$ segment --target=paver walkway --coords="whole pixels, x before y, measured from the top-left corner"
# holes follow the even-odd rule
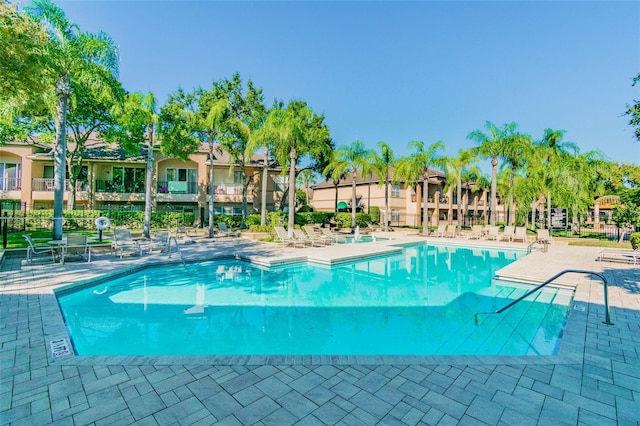
[[[342,425],[401,424],[542,424],[637,425],[640,421],[640,268],[623,264],[596,262],[597,249],[573,248],[559,244],[551,247],[548,253],[535,252],[501,271],[503,275],[542,280],[565,267],[599,271],[609,280],[612,325],[603,324],[602,283],[579,274],[566,279],[577,285],[575,305],[585,310],[572,310],[559,356],[543,357],[425,357],[421,358],[345,357],[260,358],[256,357],[103,357],[51,356],[50,341],[67,334],[51,290],[64,284],[158,260],[166,261],[166,255],[119,259],[102,252],[95,255],[91,264],[69,262],[64,265],[25,265],[21,258],[6,258],[0,271],[0,424],[138,425],[247,424],[283,425],[294,424]],[[305,249],[288,249],[243,241],[213,242],[182,247],[189,259],[205,258],[231,252],[260,261],[310,256],[328,261],[355,250],[354,246]]]

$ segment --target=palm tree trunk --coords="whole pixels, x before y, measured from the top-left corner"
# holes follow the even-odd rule
[[[209,158],[210,162],[209,167],[209,192],[208,215],[208,220],[209,224],[208,229],[208,237],[213,239],[214,235],[214,195],[215,197],[214,188],[214,169],[213,165],[214,157],[214,147],[213,143],[215,138],[212,135],[209,144]]]
[[[290,152],[290,156],[289,184],[288,186],[289,188],[288,200],[289,204],[288,221],[288,233],[289,237],[293,237],[294,222],[295,214],[295,185],[296,175],[295,171],[297,156],[297,151],[293,146]]]
[[[428,201],[428,184],[429,176],[427,171],[427,175],[424,181],[423,207],[424,212],[423,216],[423,235],[427,236],[429,234],[428,227],[429,222]]]
[[[496,221],[497,207],[497,169],[498,161],[497,157],[493,157],[492,162],[492,169],[491,192],[491,197],[490,222],[490,226],[495,226]]]
[[[389,217],[389,177],[388,172],[385,181],[385,205],[384,226],[384,231],[388,231],[388,226],[390,218]]]
[[[148,125],[148,137],[149,137],[147,149],[146,175],[145,184],[145,206],[143,230],[143,234],[146,238],[150,238],[151,217],[152,209],[152,195],[153,173],[153,153],[154,133],[153,124]]]
[[[356,224],[356,172],[354,171],[352,175],[352,217],[351,224],[352,232],[355,232]]]
[[[549,191],[547,199],[547,228],[550,229],[551,229],[551,194]]]
[[[56,108],[57,112],[56,123],[56,144],[54,148],[54,191],[53,214],[53,240],[61,240],[63,236],[63,221],[64,199],[64,193],[66,169],[66,120],[68,99],[71,91],[68,75],[64,75],[57,81],[57,103]]]
[[[462,228],[462,187],[461,174],[461,170],[457,181],[457,189],[456,187],[457,195],[457,223],[460,231]]]
[[[264,226],[266,225],[266,212],[267,194],[268,172],[268,158],[269,152],[268,147],[265,146],[264,153],[264,162],[262,174],[262,180],[261,185],[262,183],[261,204],[261,225]]]

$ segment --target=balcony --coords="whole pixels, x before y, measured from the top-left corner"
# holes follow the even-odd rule
[[[20,179],[16,178],[9,178],[5,177],[1,179],[0,180],[0,191],[19,191],[21,188],[21,184]]]
[[[174,181],[159,181],[157,185],[157,192],[160,194],[198,194],[198,182]]]
[[[140,182],[127,182],[107,180],[95,180],[95,191],[98,193],[125,193],[144,194],[145,190],[144,183]]]

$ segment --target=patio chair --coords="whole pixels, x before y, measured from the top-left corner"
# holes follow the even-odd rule
[[[478,239],[482,238],[484,233],[484,229],[483,225],[472,225],[472,227],[471,232],[467,235],[467,239]]]
[[[600,252],[597,258],[598,261],[604,261],[632,263],[635,265],[640,265],[640,249],[630,250],[626,249],[607,249]]]
[[[320,242],[323,245],[327,245],[332,243],[332,241],[331,237],[327,236],[328,235],[319,234],[316,230],[312,225],[305,225],[301,228],[306,232],[307,236],[313,240]]]
[[[346,243],[347,241],[347,237],[341,234],[338,234],[333,232],[328,228],[320,228],[321,233],[331,239],[331,241],[338,243],[342,242]]]
[[[453,238],[457,236],[458,234],[457,229],[457,225],[451,224],[447,225],[446,224],[446,229],[444,235],[444,237],[451,238]]]
[[[503,240],[512,241],[514,237],[515,233],[515,226],[506,225],[504,229],[503,233],[499,235],[499,240],[501,241]]]
[[[64,263],[65,259],[70,256],[75,256],[80,258],[90,263],[90,246],[88,245],[88,241],[87,236],[83,234],[74,233],[72,234],[67,234],[65,237],[66,241],[61,247],[61,263]]]
[[[26,234],[22,236],[26,239],[28,244],[27,251],[27,260],[29,263],[33,262],[34,258],[38,256],[50,258],[51,262],[55,262],[55,254],[54,247],[43,241],[46,239],[35,239]]]
[[[433,231],[431,234],[431,236],[438,237],[444,237],[446,232],[447,225],[445,224],[439,224],[437,230]]]
[[[490,240],[495,240],[497,241],[499,237],[499,227],[495,226],[490,226],[487,228],[487,232],[485,236],[485,239]]]
[[[222,235],[222,236],[233,237],[238,237],[239,235],[238,233],[233,231],[229,230],[225,222],[219,222],[218,225],[219,230]]]
[[[142,254],[142,249],[138,241],[137,241],[132,238],[130,230],[125,228],[115,228],[112,242],[111,246],[111,250],[112,254],[119,255],[121,259],[125,253]]]
[[[158,250],[162,252],[166,251],[168,247],[170,234],[169,231],[156,231],[151,237],[147,244],[149,251]]]
[[[300,229],[294,229],[293,232],[294,237],[298,242],[303,244],[304,245],[308,245],[312,246],[319,245],[323,245],[322,243],[313,239],[309,237]]]
[[[548,229],[540,229],[537,231],[536,242],[541,243],[550,243],[554,240],[553,239]]]
[[[522,226],[520,226],[515,228],[514,237],[513,235],[512,241],[521,241],[526,244],[529,240],[529,236],[528,238],[527,233],[526,227]]]
[[[291,245],[295,247],[296,245],[301,244],[294,236],[289,236],[287,230],[282,226],[274,226],[274,230],[276,234],[276,242],[281,243],[284,245]]]

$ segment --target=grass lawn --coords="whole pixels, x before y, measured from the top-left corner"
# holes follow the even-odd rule
[[[628,249],[632,249],[631,244],[628,240],[621,243],[615,241],[601,240],[593,239],[571,239],[568,243],[568,245],[575,246],[580,246],[601,247],[605,248]]]
[[[53,239],[52,231],[49,229],[38,230],[25,232],[7,233],[7,249],[16,249],[25,248],[28,246],[27,241],[23,238],[23,234],[29,235],[33,238],[48,238]],[[97,239],[97,232],[94,230],[80,230],[72,232],[88,235],[86,236]],[[109,239],[106,233],[103,233],[103,243],[105,238]],[[91,244],[96,243],[92,241]],[[112,236],[112,233],[108,234]]]

